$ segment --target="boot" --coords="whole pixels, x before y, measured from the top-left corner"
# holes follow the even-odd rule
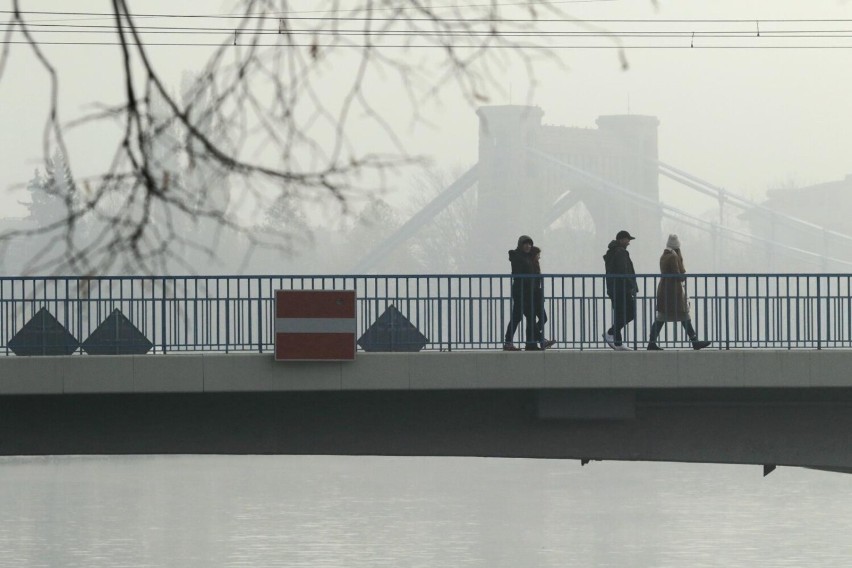
[[[705,341],[693,340],[692,342],[692,346],[694,350],[699,350],[707,347],[711,345],[711,341]]]
[[[660,332],[664,326],[664,322],[655,321],[651,328],[648,346],[647,345],[647,350],[652,351],[662,351],[664,348],[659,347],[657,343],[657,339]]]

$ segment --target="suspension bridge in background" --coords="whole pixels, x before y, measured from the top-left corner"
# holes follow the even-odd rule
[[[691,229],[711,242],[714,270],[727,272],[723,258],[726,252],[741,252],[747,249],[763,251],[768,263],[762,269],[771,272],[794,266],[803,271],[846,271],[852,267],[852,236],[751,201],[658,159],[657,117],[637,115],[599,116],[596,129],[542,125],[543,112],[537,107],[508,105],[480,108],[479,161],[356,263],[350,271],[357,274],[374,271],[394,250],[412,238],[455,201],[476,187],[476,214],[469,257],[475,266],[478,258],[501,258],[511,235],[538,234],[552,226],[581,203],[594,221],[596,241],[605,245],[617,231],[628,226],[633,234],[642,234],[643,242],[659,243],[663,224]],[[683,199],[710,199],[716,211],[711,217],[697,215],[661,201],[659,180],[661,176],[685,192]],[[748,217],[751,230],[731,220],[735,217]],[[649,250],[658,250],[654,243]]]

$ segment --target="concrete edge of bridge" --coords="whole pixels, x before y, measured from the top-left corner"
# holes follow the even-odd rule
[[[481,350],[446,352],[400,353],[359,353],[353,362],[275,362],[271,354],[247,353],[45,357],[0,357],[0,395],[47,395],[311,391],[509,389],[604,389],[839,388],[852,386],[848,369],[852,360],[852,351],[780,350],[700,351],[684,350],[617,352],[601,350],[555,350],[544,352],[520,353]]]

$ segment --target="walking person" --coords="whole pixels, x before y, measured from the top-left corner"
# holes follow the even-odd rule
[[[545,324],[548,320],[545,308],[544,283],[544,278],[540,276],[533,279],[533,308],[535,320],[535,340],[542,350],[552,347],[557,342],[554,340],[545,340],[544,335]],[[541,249],[533,245],[530,251],[532,258],[533,270],[535,274],[541,275],[542,273],[540,265]]]
[[[636,296],[638,289],[633,264],[627,249],[634,237],[626,230],[620,230],[614,240],[609,243],[607,252],[604,256],[606,275],[606,292],[612,303],[613,319],[613,325],[603,334],[603,339],[608,346],[618,351],[628,351],[629,347],[623,346],[621,330],[629,323],[634,320],[636,311]]]
[[[533,258],[531,252],[533,244],[533,239],[527,235],[520,235],[517,244],[517,248],[508,252],[512,275],[526,275],[528,277],[512,278],[511,297],[511,318],[506,329],[503,347],[503,351],[516,351],[520,349],[513,344],[513,338],[516,330],[522,319],[526,317],[526,350],[539,350],[535,340],[534,296],[533,291],[534,279],[528,276],[534,274]]]
[[[666,246],[660,258],[660,271],[663,276],[658,284],[656,299],[656,317],[651,329],[647,350],[658,351],[664,350],[656,343],[660,332],[667,322],[680,322],[684,329],[692,345],[693,349],[698,350],[709,346],[711,342],[698,340],[691,321],[690,310],[685,289],[685,271],[679,238],[676,234],[670,234],[667,240]]]

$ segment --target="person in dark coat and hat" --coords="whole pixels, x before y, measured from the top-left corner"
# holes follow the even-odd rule
[[[520,349],[513,344],[513,337],[522,318],[526,318],[526,350],[540,350],[535,340],[534,287],[534,279],[530,277],[512,278],[511,297],[511,318],[507,326],[502,350],[515,351]],[[533,245],[533,239],[527,235],[521,235],[518,240],[516,249],[508,251],[512,275],[530,275],[534,274],[533,258],[531,252]]]
[[[684,329],[692,345],[693,349],[698,350],[710,346],[710,341],[697,340],[697,334],[692,325],[688,300],[684,286],[686,280],[682,275],[686,273],[681,252],[681,246],[677,234],[670,234],[660,260],[660,271],[663,276],[658,284],[656,299],[656,318],[652,326],[647,349],[654,351],[664,350],[657,344],[658,335],[667,322],[680,322]]]
[[[626,230],[621,230],[617,234],[615,239],[609,243],[607,252],[604,256],[606,275],[606,292],[612,303],[613,317],[613,325],[604,333],[603,338],[606,344],[615,350],[626,351],[630,349],[622,344],[621,330],[635,318],[636,308],[636,296],[638,289],[633,264],[627,249],[634,237]]]

